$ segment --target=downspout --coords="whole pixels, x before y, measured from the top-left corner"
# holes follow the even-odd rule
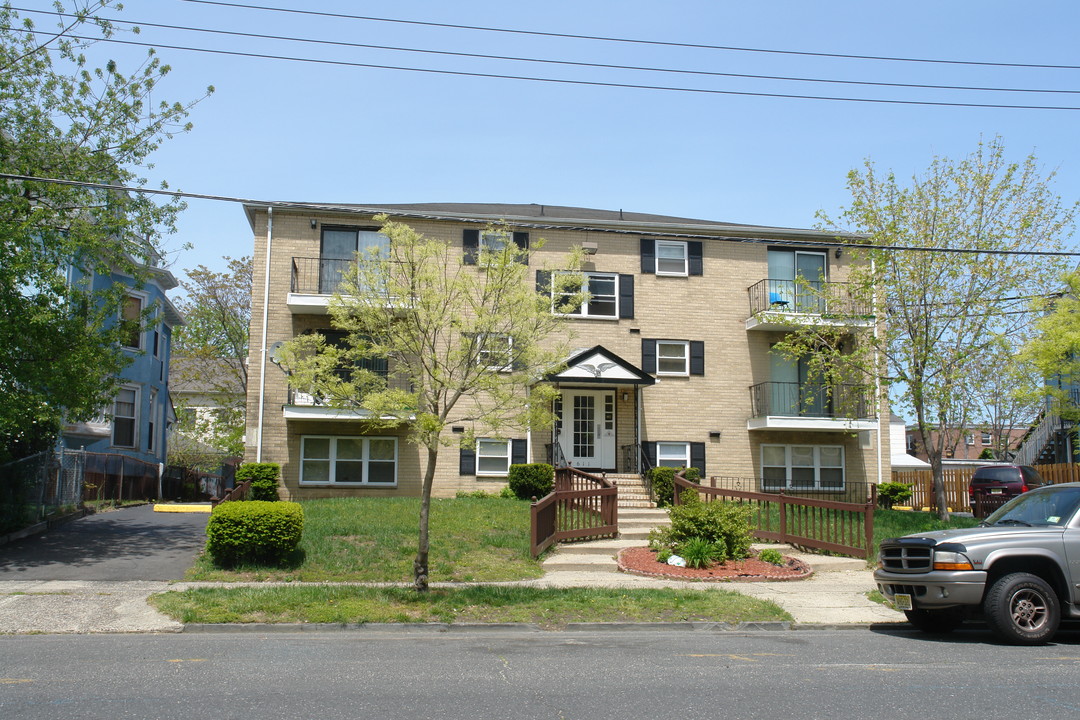
[[[881,425],[882,425],[880,392],[881,394],[880,372],[875,372],[875,393],[878,398],[879,410],[879,418],[876,427],[877,485],[881,484],[883,480],[882,437]],[[875,340],[875,362],[880,363],[880,354],[877,349],[879,336],[879,323],[877,319],[878,301],[877,291],[875,290],[874,298],[875,310],[874,334]],[[871,272],[873,278],[876,270],[876,261],[871,258]],[[889,410],[891,420],[891,404],[886,401],[886,406]]]
[[[266,241],[266,247],[262,317],[262,325],[260,347],[260,373],[258,407],[256,462],[262,462],[264,410],[265,400],[265,380],[267,359],[268,311],[270,275],[271,269],[272,229],[273,223],[272,206],[268,206]]]

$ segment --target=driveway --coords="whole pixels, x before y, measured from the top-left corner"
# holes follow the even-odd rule
[[[205,544],[205,529],[209,515],[205,513],[155,513],[150,504],[87,516],[42,534],[26,538],[0,547],[0,581],[94,580],[99,581],[164,581],[181,579]]]

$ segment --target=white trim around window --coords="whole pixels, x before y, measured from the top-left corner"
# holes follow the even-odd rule
[[[480,346],[477,352],[477,361],[479,365],[498,372],[510,372],[513,368],[513,338],[509,335],[492,333],[479,335],[478,340]]]
[[[805,490],[836,491],[845,489],[845,466],[843,446],[811,445],[762,445],[760,450],[762,486],[763,490],[770,491],[790,489]]]
[[[141,394],[141,388],[136,385],[125,385],[120,388],[113,404],[111,442],[114,447],[131,448],[139,448],[139,425]]]
[[[583,303],[574,311],[563,313],[568,317],[613,319],[617,320],[620,316],[619,307],[619,275],[615,273],[605,273],[588,272],[580,274],[585,278],[582,290],[590,294],[587,302]],[[564,297],[564,299],[553,304],[560,305],[566,301]]]
[[[397,487],[398,441],[395,437],[308,435],[301,437],[300,460],[300,486],[308,486]]]
[[[682,241],[657,240],[655,244],[655,275],[684,276],[689,276],[687,243]]]
[[[513,245],[513,237],[511,233],[504,231],[479,231],[479,246],[495,253],[501,252],[511,245]]]
[[[662,467],[685,468],[691,466],[690,453],[690,442],[657,442],[656,447],[656,458],[657,466]]]
[[[689,376],[689,341],[678,341],[656,340],[656,375]]]
[[[121,308],[118,314],[118,322],[125,324],[135,322],[139,323],[137,333],[121,339],[121,346],[130,350],[142,350],[145,345],[144,337],[146,328],[142,324],[143,320],[142,315],[146,307],[148,297],[143,293],[131,291],[126,293],[121,303]],[[130,338],[135,340],[135,344],[131,344],[126,341]]]
[[[506,476],[511,462],[511,441],[507,440],[487,438],[478,438],[476,449],[476,473],[478,477]]]

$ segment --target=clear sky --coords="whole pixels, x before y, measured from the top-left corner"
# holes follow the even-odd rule
[[[161,99],[190,100],[212,83],[217,92],[193,110],[194,131],[169,142],[156,154],[151,178],[185,191],[254,199],[354,203],[465,202],[532,203],[618,209],[751,224],[810,227],[819,208],[834,214],[846,201],[845,174],[868,158],[904,177],[925,168],[933,154],[959,158],[972,150],[981,136],[1001,135],[1015,160],[1033,151],[1058,176],[1056,189],[1068,203],[1080,199],[1079,110],[1029,110],[866,103],[560,84],[331,65],[160,49],[173,71],[159,89]],[[360,63],[507,75],[760,93],[1080,108],[1080,69],[1046,69],[849,59],[545,37],[265,11],[173,0],[125,0],[125,10],[102,15],[142,24],[141,42]],[[404,0],[236,0],[256,5],[395,19],[716,46],[982,62],[1080,66],[1075,34],[1080,24],[1080,4],[1073,1],[913,0],[903,3],[785,0],[771,2],[596,0],[526,2]],[[200,264],[221,269],[223,255],[240,256],[252,252],[252,234],[239,204],[193,200],[168,244],[176,272]],[[329,45],[329,41],[615,65],[870,82],[1065,90],[1074,94],[880,87],[593,68],[423,54]],[[150,23],[321,40],[316,44],[155,28]],[[94,52],[129,65],[144,49],[102,44]],[[16,7],[47,9],[47,0],[12,0]]]

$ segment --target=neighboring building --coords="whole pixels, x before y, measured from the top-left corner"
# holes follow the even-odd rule
[[[182,466],[197,461],[201,466],[213,461],[219,464],[224,459],[234,457],[239,447],[230,451],[227,446],[235,444],[243,445],[245,392],[243,367],[248,359],[173,357],[170,366],[170,393],[178,421],[170,428],[170,456],[179,454]]]
[[[827,388],[808,382],[806,367],[770,353],[770,346],[799,323],[826,322],[866,333],[876,322],[871,308],[853,307],[843,284],[852,257],[835,248],[835,234],[570,207],[471,204],[268,206],[245,205],[255,239],[246,459],[280,462],[285,498],[298,499],[337,495],[418,495],[424,455],[398,432],[369,430],[359,414],[320,406],[315,397],[288,389],[286,374],[271,362],[274,344],[308,331],[329,329],[328,300],[353,253],[387,241],[372,216],[385,212],[425,234],[454,242],[466,258],[486,225],[505,221],[519,244],[528,247],[530,237],[547,240],[542,249],[531,251],[527,262],[536,268],[554,264],[576,245],[593,251],[585,268],[591,299],[568,321],[580,346],[552,381],[562,392],[555,429],[518,434],[508,440],[480,437],[475,446],[441,453],[433,493],[451,497],[457,490],[499,489],[511,463],[564,458],[577,467],[607,472],[639,472],[643,465],[695,466],[710,475],[760,479],[766,489],[798,488],[834,492],[851,483],[879,482],[890,477],[889,414],[872,393],[846,386]],[[796,275],[812,280],[830,299],[807,293]]]
[[[999,446],[997,431],[986,431],[978,429],[965,429],[951,428],[946,431],[943,459],[958,460],[979,460],[981,455],[987,450],[995,451]],[[928,456],[915,426],[908,426],[906,434],[907,454],[926,461]],[[1015,452],[1027,430],[1023,428],[1016,428],[1008,432],[1007,452],[1011,455]],[[936,443],[939,435],[938,431],[931,431],[931,443]],[[1007,460],[1011,458],[995,458],[990,460]]]
[[[929,470],[931,466],[926,460],[920,459],[905,451],[908,445],[904,419],[892,413],[890,421],[891,466],[893,471]]]
[[[172,328],[185,323],[182,316],[165,294],[178,286],[177,281],[170,271],[157,265],[156,255],[154,264],[145,267],[149,276],[141,287],[136,287],[134,278],[120,273],[94,274],[90,281],[93,290],[105,289],[119,283],[129,288],[116,322],[131,321],[132,327],[121,347],[132,361],[120,374],[121,386],[114,401],[94,420],[66,425],[60,440],[65,448],[124,455],[151,463],[164,464],[167,452],[167,425],[174,420],[168,385]],[[71,282],[86,280],[77,270],[72,270]],[[150,318],[137,322],[148,309]]]

